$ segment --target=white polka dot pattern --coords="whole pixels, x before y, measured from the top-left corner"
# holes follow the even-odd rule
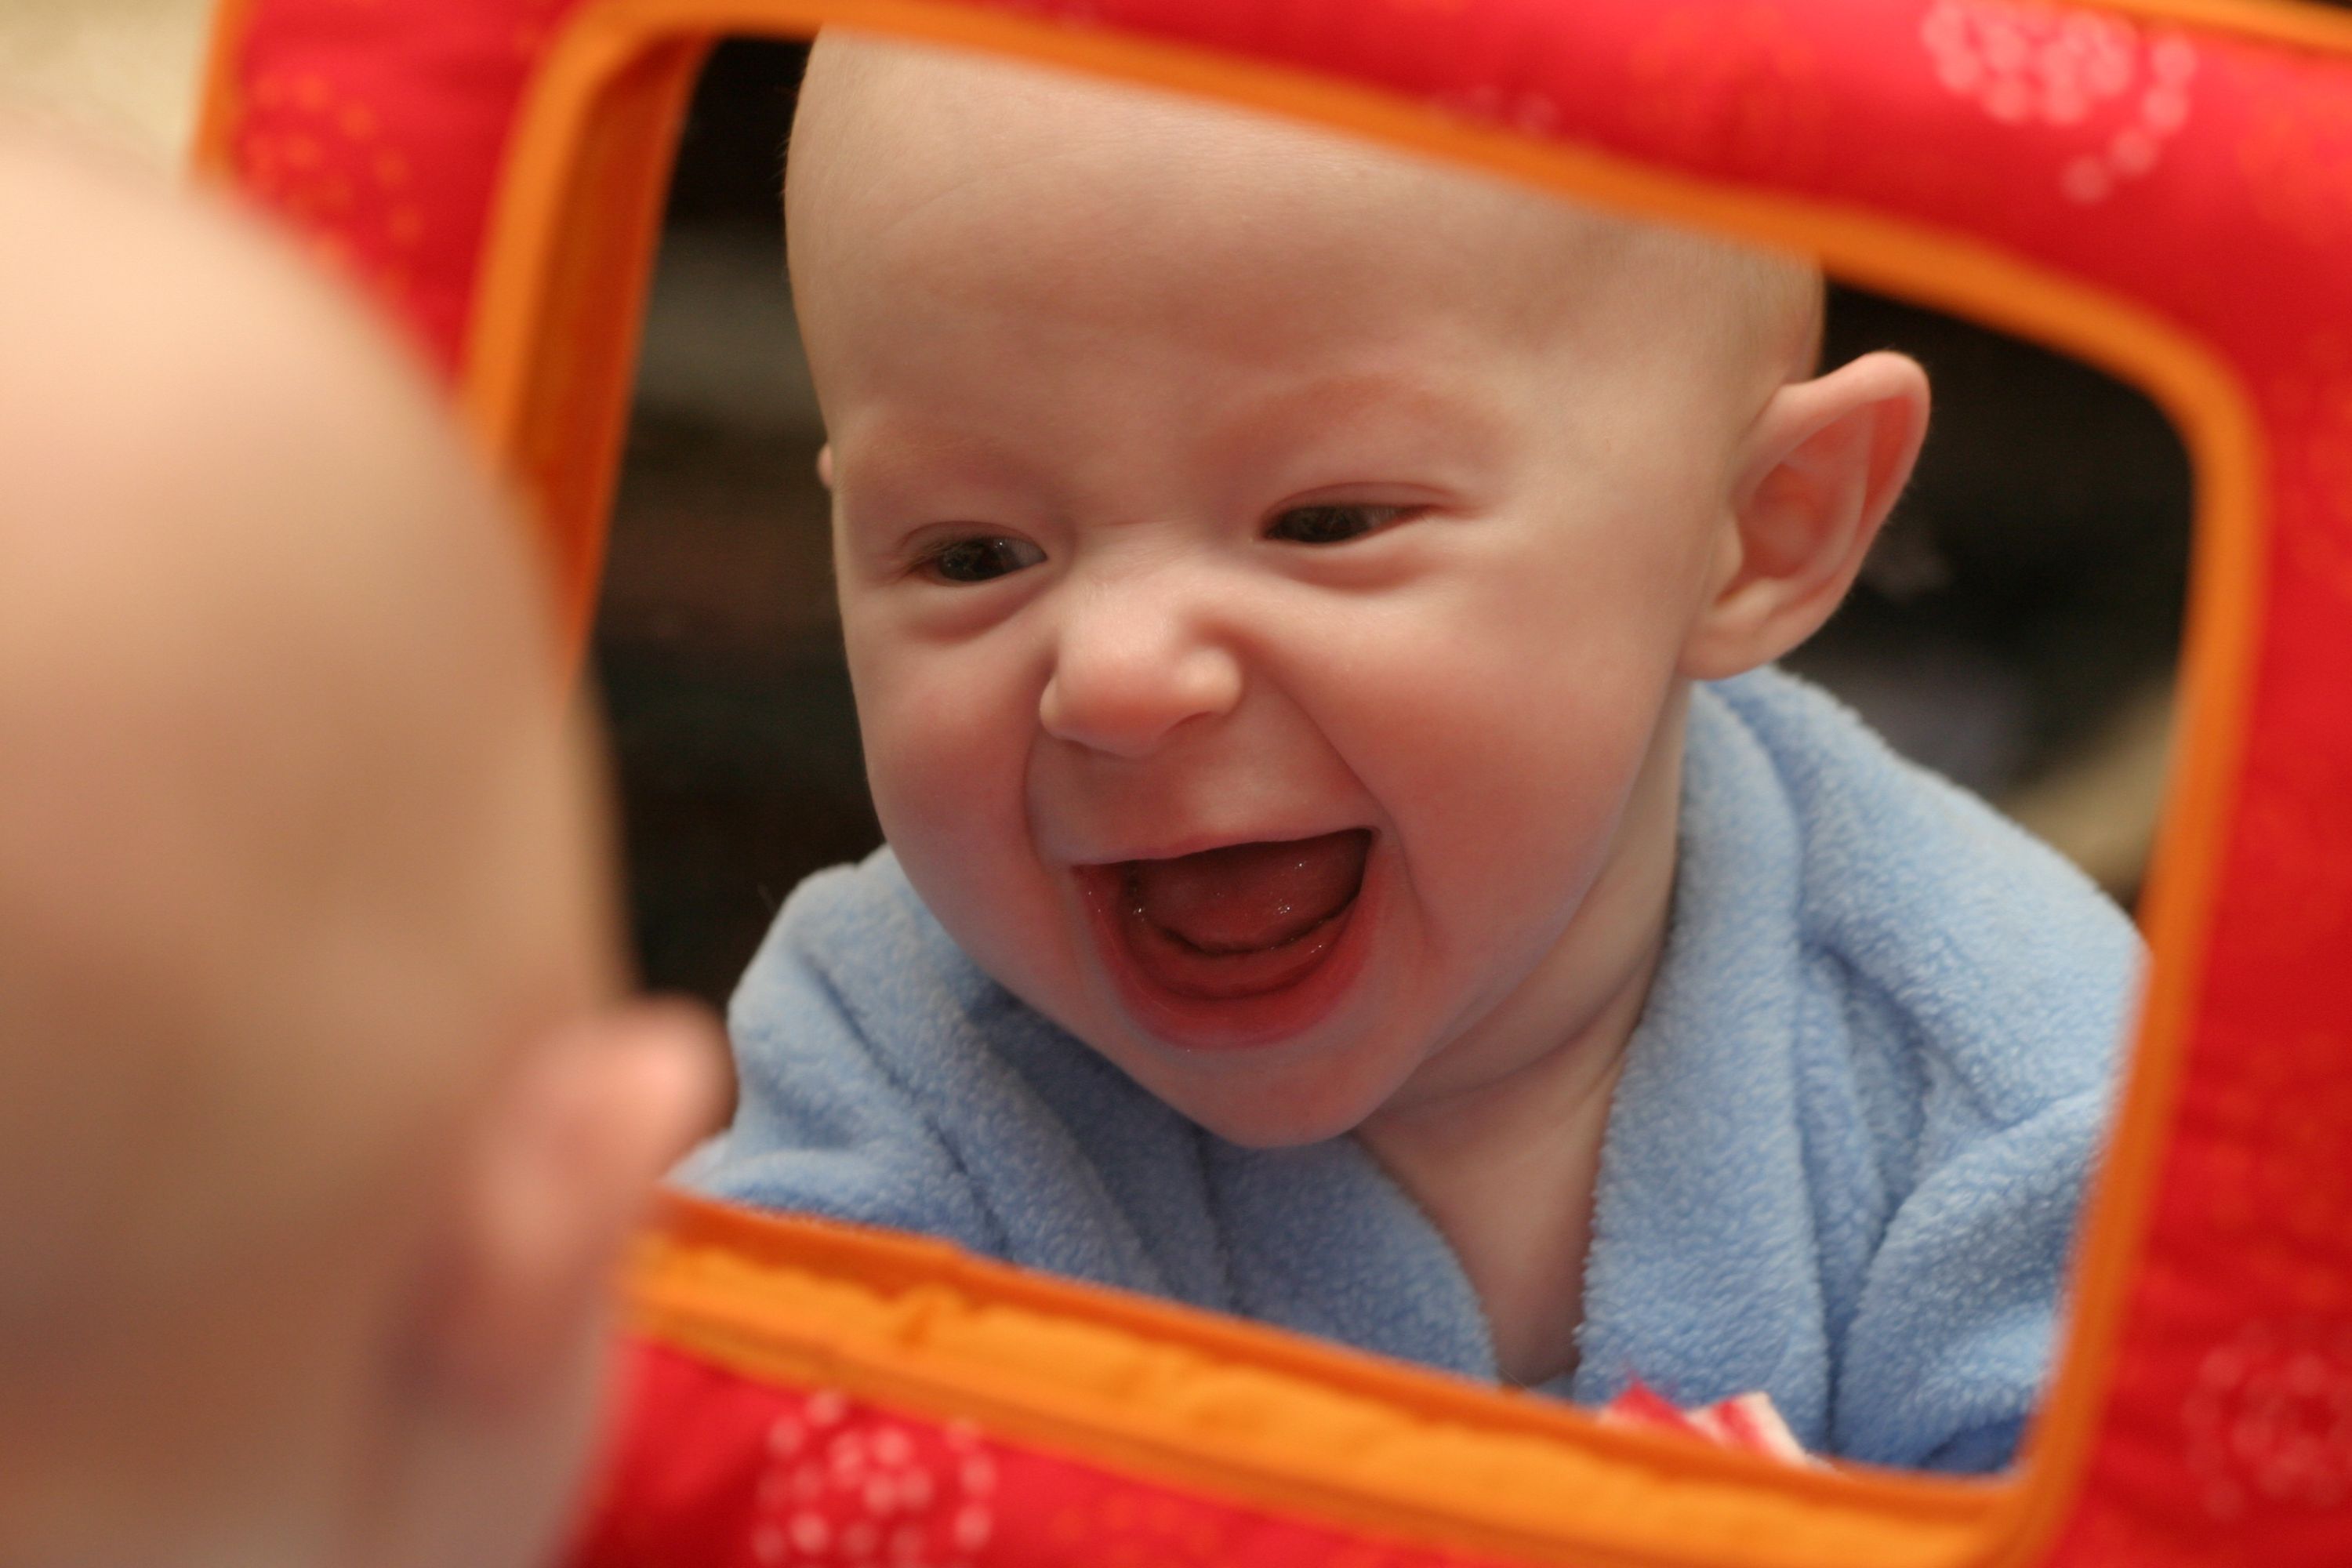
[[[2188,121],[2198,56],[2191,43],[2174,34],[2150,34],[2123,17],[2001,0],[1933,0],[1921,21],[1920,35],[1939,84],[2003,124],[2038,127],[2059,138],[2067,150],[2059,177],[2062,191],[2075,203],[2096,204],[2158,166],[2165,144]]]
[[[936,1429],[905,1424],[854,1405],[836,1391],[816,1391],[772,1421],[766,1437],[767,1458],[758,1483],[751,1544],[753,1562],[768,1568],[968,1568],[994,1533],[995,1466],[968,1423]]]
[[[2181,1415],[2189,1467],[2203,1482],[2201,1501],[2209,1516],[2225,1522],[2241,1517],[2252,1502],[2331,1510],[2352,1500],[2352,1325],[2251,1323],[2205,1353]]]

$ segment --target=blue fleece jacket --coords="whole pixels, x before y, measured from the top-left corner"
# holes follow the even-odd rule
[[[1613,1096],[1587,1259],[1579,1371],[1555,1392],[1597,1405],[1637,1377],[1687,1405],[1765,1389],[1808,1448],[1878,1463],[1972,1472],[2005,1465],[2047,1373],[2074,1214],[2103,1131],[2141,951],[2123,915],[2067,864],[1962,792],[1899,760],[1828,697],[1767,670],[1693,694],[1677,868],[1667,948]],[[688,1184],[736,1201],[929,1233],[1018,1264],[1234,1313],[1489,1380],[1495,1355],[1479,1303],[1446,1242],[1352,1139],[1276,1152],[1241,1149],[1196,1128],[982,974],[922,906],[887,851],[805,882],[786,905],[736,995],[730,1020],[742,1085],[736,1121],[682,1173]]]

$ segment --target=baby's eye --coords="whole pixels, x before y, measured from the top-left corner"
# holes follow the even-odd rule
[[[1042,550],[1027,541],[1010,538],[981,536],[950,541],[926,552],[918,563],[919,569],[938,581],[950,584],[976,584],[1001,577],[1041,563],[1045,558]]]
[[[1344,503],[1321,503],[1288,508],[1276,516],[1266,531],[1266,538],[1310,545],[1333,544],[1351,541],[1380,530],[1417,509],[1403,506]]]

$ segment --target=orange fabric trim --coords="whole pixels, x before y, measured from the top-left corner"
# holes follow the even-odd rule
[[[190,157],[190,169],[205,176],[225,177],[229,174],[234,141],[244,109],[243,83],[238,74],[238,63],[258,0],[217,0],[207,46],[201,101]]]
[[[2329,54],[2352,54],[2352,17],[2343,11],[2298,0],[2093,0],[2088,8],[2106,10]]]
[[[556,579],[563,647],[575,660],[583,649],[591,624],[639,347],[642,313],[677,139],[709,38],[670,31],[650,47],[583,30],[590,58],[570,58],[576,72],[598,84],[592,102],[571,104],[562,151],[526,146],[509,164],[480,280],[464,399],[490,450],[502,456],[532,493]],[[526,104],[524,123],[538,119]]]
[[[2157,961],[2116,1131],[2080,1242],[2067,1348],[2016,1485],[1942,1494],[1979,1521],[1960,1532],[1927,1526],[1912,1547],[1886,1539],[1877,1560],[2022,1565],[2042,1553],[2071,1507],[2110,1370],[2116,1321],[2136,1259],[2194,1007],[2242,743],[2260,604],[2264,445],[2244,388],[2204,346],[2133,301],[2035,267],[1973,239],[1856,209],[1706,184],[1581,149],[1530,142],[1456,122],[1370,89],[1217,56],[913,0],[592,0],[552,57],[516,145],[495,277],[477,318],[471,406],[492,438],[512,452],[549,395],[538,372],[561,222],[586,223],[577,244],[649,247],[645,229],[569,208],[561,198],[592,121],[625,92],[615,77],[655,41],[736,32],[804,35],[831,21],[982,47],[1284,112],[1601,201],[1814,254],[1853,280],[1976,318],[2076,353],[2145,386],[2181,426],[2200,481],[2178,756],[2143,915]],[[1929,1482],[1872,1476],[1818,1492],[1776,1476],[1757,1508],[1808,1500],[1798,1519],[1776,1522],[1816,1554],[1916,1506]],[[2191,0],[2106,0],[2115,12],[2207,26],[2308,47],[2352,54],[2352,22],[2305,7]],[[1717,1476],[1694,1454],[1660,1454],[1651,1464],[1685,1478],[1652,1518],[1677,1520],[1620,1542],[1628,1561],[1696,1562],[1679,1522],[1717,1494]],[[1125,1443],[1248,1489],[1215,1444],[1195,1454],[1179,1424],[1156,1431],[1141,1408],[1128,1410]],[[1616,1436],[1564,1413],[1551,1439],[1583,1465],[1612,1452]],[[1347,1477],[1296,1456],[1285,1465],[1281,1498],[1348,1491]],[[751,1360],[811,1354],[761,1346],[755,1321],[701,1342]],[[1742,1532],[1708,1547],[1706,1562],[1764,1562],[1778,1548]],[[1444,1504],[1473,1534],[1493,1508],[1493,1494],[1471,1487]],[[1361,1373],[1344,1357],[1298,1370],[1326,1388],[1360,1389]],[[569,449],[569,461],[610,470],[611,434]],[[558,518],[563,538],[591,538],[602,517]],[[1591,1478],[1612,1494],[1630,1482],[1612,1468]],[[1429,1415],[1430,1384],[1415,1383],[1411,1407]],[[898,1374],[866,1368],[878,1391]]]
[[[897,1234],[763,1216],[670,1196],[661,1233],[644,1243],[630,1296],[640,1332],[750,1376],[831,1388],[932,1417],[974,1416],[1002,1436],[1228,1500],[1392,1537],[1538,1562],[1754,1564],[1759,1568],[1925,1568],[1954,1561],[1979,1523],[1984,1486],[1890,1476],[1869,1489],[1642,1431],[1599,1428],[1566,1407],[1366,1357],[1270,1329],[1023,1272]],[[1654,1521],[1675,1518],[1677,1539],[1662,1552]]]

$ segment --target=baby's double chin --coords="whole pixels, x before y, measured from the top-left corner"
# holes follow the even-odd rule
[[[1121,1034],[1124,1052],[1108,1052],[1155,1096],[1223,1140],[1245,1147],[1270,1149],[1305,1145],[1348,1134],[1365,1125],[1394,1089],[1397,1070],[1384,1053],[1383,1032],[1351,1007],[1342,1007],[1325,1026],[1310,1029],[1277,1047],[1235,1050],[1172,1049],[1164,1042],[1128,1026]]]

